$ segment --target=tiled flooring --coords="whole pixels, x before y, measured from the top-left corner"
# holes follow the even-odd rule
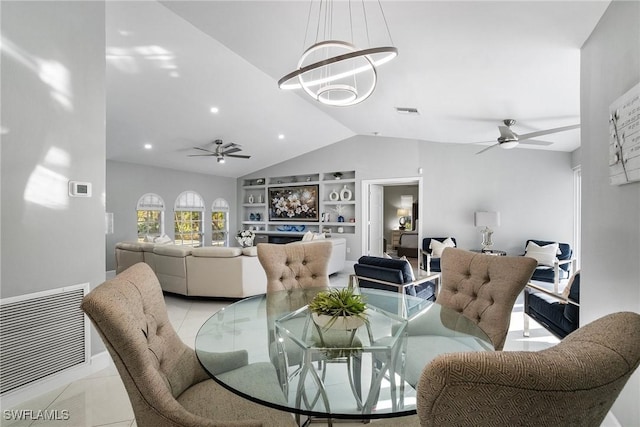
[[[10,409],[43,410],[69,410],[70,419],[65,421],[8,421],[4,415],[0,421],[0,426],[64,426],[83,427],[96,426],[127,427],[137,425],[124,387],[114,366],[110,367],[90,376],[72,383],[53,392],[45,394]],[[228,302],[187,299],[175,296],[166,296],[166,301],[170,319],[181,339],[189,345],[193,345],[198,329],[209,316],[228,304]],[[522,295],[515,304],[512,316],[510,329],[504,351],[520,350],[535,351],[547,348],[559,341],[531,320],[531,337],[523,337]],[[331,276],[332,285],[343,286],[347,283],[348,275],[352,270],[350,263],[344,271]],[[608,418],[602,426],[613,427],[618,425],[614,420]],[[363,424],[340,423],[339,426],[354,426]]]

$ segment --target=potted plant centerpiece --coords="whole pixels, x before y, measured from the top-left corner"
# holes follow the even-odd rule
[[[314,322],[323,329],[354,330],[361,326],[367,322],[366,313],[365,314],[366,306],[362,295],[354,294],[352,288],[346,288],[338,289],[334,288],[329,290],[318,293],[309,304],[309,310],[311,311]]]

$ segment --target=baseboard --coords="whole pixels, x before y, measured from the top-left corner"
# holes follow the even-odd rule
[[[112,362],[110,356],[106,350],[93,356],[88,362],[66,370],[63,372],[53,375],[0,396],[0,407],[5,408],[11,408],[55,390],[64,387],[73,382],[93,374],[110,366]]]
[[[116,275],[116,270],[107,270],[105,276],[105,280],[109,280],[115,277]]]

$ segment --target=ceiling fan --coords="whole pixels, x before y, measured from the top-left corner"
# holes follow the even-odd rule
[[[506,149],[510,149],[515,147],[520,143],[532,145],[551,145],[551,142],[531,140],[531,138],[565,131],[575,129],[580,127],[579,124],[538,131],[520,135],[516,134],[511,128],[517,121],[513,119],[503,119],[504,126],[499,126],[500,135],[497,139],[497,143],[487,147],[475,154],[480,154],[494,147],[499,146]]]
[[[241,158],[248,159],[252,156],[246,155],[232,154],[238,152],[242,150],[239,144],[233,143],[228,143],[223,145],[223,141],[220,139],[218,139],[213,142],[216,144],[215,151],[200,147],[193,147],[194,149],[206,152],[208,154],[193,154],[188,157],[215,156],[218,163],[225,163],[225,157]]]

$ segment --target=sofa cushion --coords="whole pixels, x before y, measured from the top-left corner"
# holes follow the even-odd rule
[[[577,328],[578,325],[566,317],[564,313],[566,308],[570,306],[577,308],[571,304],[563,304],[556,298],[547,295],[541,292],[532,291],[526,288],[527,296],[527,304],[525,304],[525,309],[528,314],[555,334],[562,338]]]
[[[193,248],[192,253],[191,251],[192,256],[197,257],[228,258],[236,257],[242,255],[244,249],[237,247],[229,247],[211,246],[209,247],[203,247]]]
[[[249,246],[251,247],[246,247],[242,248],[242,254],[246,256],[257,257],[257,246]]]
[[[188,246],[172,245],[156,245],[153,249],[154,254],[163,255],[177,257],[185,257],[191,254],[194,248]]]
[[[139,242],[119,242],[117,243],[116,244],[116,248],[119,249],[137,252],[142,252],[143,250],[143,245]]]

